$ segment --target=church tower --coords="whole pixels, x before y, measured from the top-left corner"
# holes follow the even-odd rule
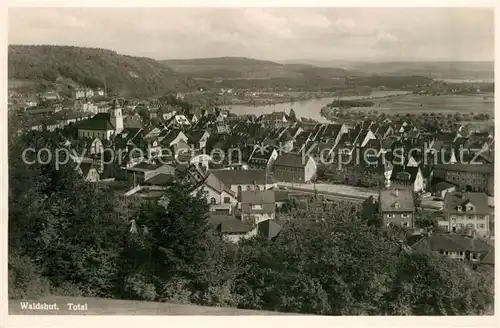
[[[118,100],[114,98],[110,114],[110,118],[111,122],[115,128],[115,134],[119,134],[123,129],[123,115],[121,106]]]

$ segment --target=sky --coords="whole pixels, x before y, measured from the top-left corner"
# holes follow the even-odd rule
[[[92,8],[10,8],[8,14],[9,44],[40,44],[69,45],[110,49],[122,54],[160,59],[177,59],[236,56],[278,61],[302,59],[360,61],[492,61],[494,57],[494,10],[485,8],[302,8]]]

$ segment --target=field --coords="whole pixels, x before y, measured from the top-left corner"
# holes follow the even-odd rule
[[[404,114],[409,113],[439,112],[449,114],[453,114],[459,112],[463,114],[468,113],[472,113],[476,114],[483,113],[487,113],[491,115],[494,113],[494,98],[492,92],[491,94],[469,95],[443,95],[439,96],[423,95],[415,95],[411,94],[405,95],[374,99],[375,106],[366,108],[353,108],[350,110],[367,110],[365,111],[375,110],[393,114],[400,113]]]

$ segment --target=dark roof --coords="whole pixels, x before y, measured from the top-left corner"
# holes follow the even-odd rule
[[[458,212],[457,206],[463,206],[470,202],[475,208],[474,213],[489,214],[492,210],[488,203],[488,196],[484,193],[476,193],[448,192],[445,196],[444,201],[443,208],[449,212]]]
[[[143,162],[144,163],[140,163],[128,169],[131,170],[137,170],[152,171],[157,169],[161,166],[160,165],[154,164],[145,163]]]
[[[468,164],[457,163],[453,164],[440,164],[436,165],[436,169],[441,169],[447,171],[456,171],[466,172],[489,173],[493,173],[494,171],[494,166],[490,164]]]
[[[289,199],[289,192],[285,190],[275,190],[275,202],[283,202]]]
[[[303,157],[302,155],[290,154],[279,154],[274,163],[274,166],[279,166],[296,167],[303,168],[306,166],[308,159],[309,161],[309,156]]]
[[[442,181],[443,182],[439,182],[432,186],[432,191],[437,192],[449,189],[457,186],[448,182]]]
[[[91,163],[81,162],[80,164],[80,168],[82,172],[84,177],[87,177],[89,173],[89,171],[95,166]]]
[[[134,116],[128,116],[124,118],[123,123],[124,128],[128,128],[141,129],[143,128],[143,125],[139,118]]]
[[[412,212],[415,210],[414,205],[413,193],[410,189],[381,189],[379,196],[380,210],[382,212]],[[399,205],[396,208],[396,202]],[[396,190],[398,191],[396,196]]]
[[[268,176],[266,181],[266,171],[262,170],[210,170],[210,174],[211,172],[227,185],[244,185],[259,184],[273,183],[272,177]]]
[[[148,179],[144,181],[144,184],[148,185],[161,186],[167,185],[173,181],[173,175],[163,173],[159,173]],[[174,168],[171,169],[174,170]]]
[[[470,251],[490,253],[494,252],[494,248],[490,245],[480,239],[457,234],[437,233],[423,237],[411,246],[414,250],[423,252],[430,251]]]
[[[266,220],[258,224],[258,233],[266,238],[270,240],[276,238],[281,231],[285,223],[284,221],[280,221],[275,219],[276,220]]]
[[[413,183],[415,180],[419,171],[419,167],[405,167],[401,165],[394,165],[391,176],[391,181],[407,183]]]
[[[235,218],[230,220],[225,220],[218,225],[218,230],[222,233],[246,233],[254,229],[253,225],[249,223],[243,222],[240,220]]]
[[[209,173],[205,179],[204,178],[203,184],[209,187],[219,193],[225,192],[229,194],[234,196],[235,194],[232,190],[221,181],[217,176],[212,173]]]
[[[89,119],[80,121],[81,122],[76,123],[78,129],[95,130],[100,130],[105,131],[114,130],[114,127],[110,120],[110,114],[108,113],[99,113]]]
[[[255,191],[242,191],[241,194],[241,203],[244,204],[272,204],[274,207],[275,201],[275,191],[273,190],[267,190],[263,191],[261,190],[257,190]]]
[[[193,144],[198,143],[203,136],[206,132],[207,131],[202,130],[192,130],[194,131],[190,131],[188,135],[188,142],[189,144]]]

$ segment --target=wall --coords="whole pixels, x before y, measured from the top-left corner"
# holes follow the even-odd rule
[[[413,219],[413,213],[411,212],[404,212],[399,213],[399,212],[384,213],[385,212],[381,213],[383,221],[384,226],[386,226],[390,223],[396,225],[408,227],[412,228],[414,226]],[[402,216],[406,215],[406,217]],[[406,226],[404,225],[406,222]],[[390,215],[391,217],[388,216]]]

